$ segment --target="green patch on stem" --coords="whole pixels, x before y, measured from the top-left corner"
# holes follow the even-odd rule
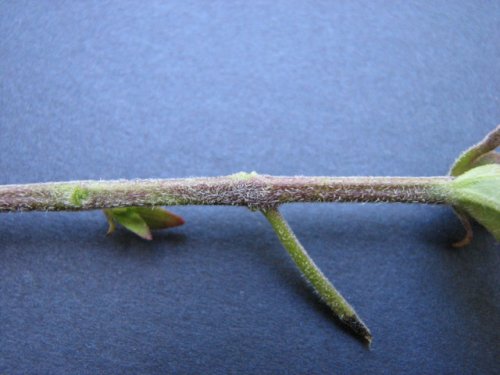
[[[240,180],[244,181],[245,180],[249,180],[258,176],[257,172],[253,171],[249,173],[247,172],[240,172],[230,175],[229,177],[235,180]]]
[[[89,197],[90,193],[88,189],[79,187],[74,187],[72,190],[71,196],[70,197],[70,201],[73,205],[77,207],[81,207],[83,204],[84,200],[85,200]]]

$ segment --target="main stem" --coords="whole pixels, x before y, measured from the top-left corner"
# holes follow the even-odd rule
[[[265,209],[275,207],[282,203],[305,202],[391,202],[439,204],[447,203],[446,189],[442,187],[451,181],[450,177],[277,177],[243,172],[228,176],[204,178],[166,179],[58,182],[0,186],[0,212],[25,211],[36,211],[86,210],[132,206],[208,205],[235,205],[246,206],[252,209]]]

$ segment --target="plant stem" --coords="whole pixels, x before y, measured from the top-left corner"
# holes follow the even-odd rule
[[[447,195],[444,186],[452,181],[452,177],[278,177],[259,175],[253,172],[220,177],[175,179],[121,180],[101,181],[79,181],[0,186],[0,212],[40,210],[44,211],[85,210],[133,206],[202,205],[240,205],[255,209],[271,208],[283,203],[304,202],[391,202],[439,204],[447,203]]]
[[[357,335],[362,338],[370,345],[372,336],[369,330],[350,305],[329,281],[310,257],[307,252],[296,237],[286,221],[277,209],[262,210],[264,215],[270,223],[275,231],[280,241],[291,257],[299,269],[311,284],[324,302],[328,305],[335,315],[342,323],[346,325]]]

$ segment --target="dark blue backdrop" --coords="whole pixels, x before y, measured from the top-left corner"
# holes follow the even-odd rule
[[[500,122],[500,2],[467,1],[444,2],[220,1],[137,2],[7,1],[0,3],[0,184],[58,180],[201,176],[248,171],[281,175],[444,175],[456,156]],[[295,269],[262,216],[242,208],[181,207],[172,210],[186,217],[187,225],[158,235],[151,244],[120,230],[112,237],[105,237],[106,223],[101,212],[0,214],[0,374],[131,373],[363,373],[470,374],[498,372],[500,313],[499,247],[484,230],[477,228],[473,245],[456,251],[448,245],[463,234],[459,223],[448,208],[401,205],[288,205],[283,211],[312,256],[363,317],[375,336],[371,351],[338,326]]]

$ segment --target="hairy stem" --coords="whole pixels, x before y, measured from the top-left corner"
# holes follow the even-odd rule
[[[371,343],[372,336],[369,330],[350,305],[335,288],[325,276],[310,257],[307,252],[296,237],[286,221],[277,209],[262,210],[264,215],[270,223],[275,231],[280,241],[302,273],[311,284],[324,302],[328,305],[335,315],[341,322],[349,327],[355,334],[364,339],[367,343]]]
[[[252,209],[262,209],[271,208],[283,203],[304,202],[391,202],[439,204],[447,203],[447,190],[442,187],[452,181],[452,177],[278,177],[256,174],[257,173],[238,173],[231,176],[202,178],[94,181],[79,181],[0,186],[0,212],[41,210],[46,211],[77,210],[86,210],[133,206],[193,205],[236,205],[247,206]]]

